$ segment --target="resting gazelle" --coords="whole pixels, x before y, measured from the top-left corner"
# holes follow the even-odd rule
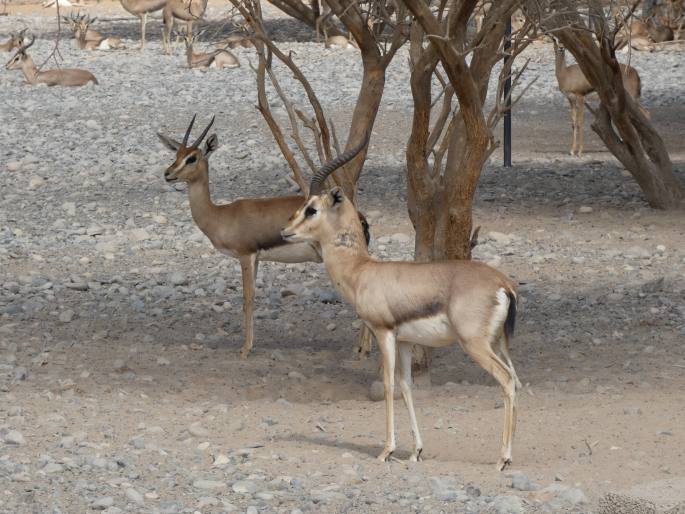
[[[386,444],[378,459],[387,460],[396,448],[393,407],[396,349],[399,356],[399,383],[404,401],[408,409],[415,446],[409,460],[419,461],[423,446],[414,410],[411,387],[411,346],[417,344],[433,347],[444,347],[458,343],[473,360],[494,377],[501,387],[504,399],[504,427],[500,455],[497,465],[500,470],[511,464],[513,439],[516,421],[516,390],[520,385],[508,353],[508,345],[514,330],[517,301],[516,286],[508,277],[483,263],[471,261],[448,261],[424,263],[406,262],[380,262],[369,256],[356,209],[339,188],[324,191],[324,181],[338,166],[333,163],[322,168],[313,176],[308,199],[292,216],[282,231],[283,238],[294,243],[319,243],[324,263],[333,283],[375,335],[383,357],[383,375],[386,410]]]

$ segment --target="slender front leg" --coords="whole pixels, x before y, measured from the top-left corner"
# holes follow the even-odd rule
[[[579,156],[583,155],[584,147],[584,96],[579,95],[577,98],[577,115],[578,137],[579,141],[578,146],[578,150],[577,155]]]
[[[253,317],[257,263],[257,254],[249,254],[239,258],[242,273],[244,304],[243,303],[244,316],[244,323],[245,339],[243,347],[241,351],[241,358],[245,359],[249,354],[253,345]]]
[[[165,54],[170,54],[171,49],[170,41],[171,33],[173,29],[174,22],[174,18],[171,13],[167,12],[167,7],[163,11],[163,50]]]
[[[392,330],[382,329],[375,329],[374,331],[383,359],[383,371],[384,393],[386,409],[386,443],[383,451],[377,458],[382,461],[387,461],[394,451],[396,447],[394,424],[394,410],[393,406],[394,390],[394,374],[395,368],[396,346],[395,336]]]
[[[143,13],[140,15],[141,25],[141,40],[140,51],[143,51],[145,47],[146,29],[146,21],[147,13]]]
[[[414,438],[414,449],[409,460],[415,462],[421,460],[421,455],[423,446],[416,417],[413,403],[411,367],[412,363],[412,344],[400,341],[398,342],[400,367],[400,375],[399,382],[404,402],[408,410],[410,419],[412,433]]]
[[[572,145],[570,153],[571,155],[575,155],[576,149],[577,128],[576,127],[576,104],[574,99],[569,95],[567,98],[570,104],[572,127]]]
[[[366,359],[370,353],[372,348],[372,341],[373,335],[370,329],[366,325],[362,325],[358,341],[356,350],[360,355],[360,359]]]

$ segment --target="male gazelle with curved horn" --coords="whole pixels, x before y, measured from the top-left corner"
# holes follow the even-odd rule
[[[17,48],[21,48],[24,43],[24,35],[28,29],[24,27],[20,32],[16,33],[12,32],[9,35],[9,39],[4,43],[0,43],[0,51],[5,51],[9,52]]]
[[[59,69],[42,71],[38,70],[31,57],[25,51],[35,43],[35,36],[28,45],[22,46],[5,66],[9,70],[22,70],[28,84],[34,85],[42,83],[52,86],[82,86],[92,81],[95,85],[99,83],[91,72],[81,69]]]
[[[415,446],[409,460],[419,461],[423,446],[414,410],[411,388],[411,345],[418,344],[433,347],[444,347],[458,342],[468,355],[500,384],[504,398],[504,428],[498,468],[503,470],[511,461],[516,418],[515,396],[519,383],[508,353],[508,345],[514,329],[517,296],[515,284],[502,273],[482,263],[471,261],[448,261],[424,263],[408,262],[382,262],[371,258],[363,241],[363,232],[353,205],[344,195],[340,188],[324,191],[324,180],[336,169],[332,166],[324,166],[313,176],[308,199],[292,216],[282,233],[284,239],[295,242],[317,242],[320,246],[324,262],[333,283],[375,335],[382,354],[384,390],[386,409],[386,444],[378,459],[387,460],[396,448],[395,438],[393,400],[396,350],[399,356],[399,383],[404,401],[408,409]]]
[[[65,16],[61,17],[69,26],[74,35],[74,37],[78,46],[78,34],[79,22],[85,19],[86,15],[70,13],[69,17]],[[89,27],[88,27],[85,34],[85,40],[89,42],[92,41],[100,41],[105,37],[102,33]],[[96,17],[89,25],[97,19]]]
[[[241,264],[244,302],[243,306],[245,338],[241,353],[242,358],[248,357],[253,345],[253,315],[256,279],[259,260],[288,263],[311,262],[321,262],[320,251],[315,243],[288,244],[281,236],[281,230],[290,216],[306,199],[302,196],[294,196],[241,199],[228,204],[216,205],[211,200],[209,186],[209,156],[219,147],[216,133],[210,136],[204,146],[200,146],[214,121],[214,117],[198,138],[192,144],[188,144],[195,117],[194,116],[181,143],[159,133],[159,138],[167,147],[176,152],[176,158],[173,164],[167,168],[164,175],[167,183],[182,181],[188,184],[189,201],[193,220],[219,252],[237,258]],[[352,159],[361,148],[345,153],[334,161],[340,166]],[[364,237],[368,238],[368,226],[364,217],[358,212],[358,217],[367,229]]]

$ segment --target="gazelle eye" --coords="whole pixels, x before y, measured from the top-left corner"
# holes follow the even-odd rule
[[[188,157],[185,162],[187,163],[185,164],[190,164],[195,163],[197,159],[195,155],[192,155]]]
[[[317,212],[317,210],[315,208],[311,207],[307,207],[305,211],[305,217],[310,217],[316,214]]]

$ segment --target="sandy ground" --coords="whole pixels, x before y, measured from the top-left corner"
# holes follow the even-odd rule
[[[522,381],[513,468],[504,473],[495,471],[503,415],[497,387],[457,348],[436,351],[430,386],[420,386],[414,395],[425,447],[423,463],[406,463],[412,443],[405,408],[397,401],[398,461],[376,462],[383,443],[384,408],[368,399],[369,384],[376,379],[376,354],[362,362],[351,351],[357,333],[351,308],[335,297],[321,265],[261,265],[255,349],[247,361],[238,359],[243,330],[237,263],[217,254],[193,227],[185,195],[162,184],[161,173],[172,159],[153,139],[160,124],[178,131],[193,112],[184,104],[170,109],[179,119],[167,122],[164,99],[138,100],[126,97],[99,114],[88,110],[92,97],[53,96],[55,103],[21,114],[22,102],[43,102],[48,92],[19,86],[19,76],[4,74],[2,136],[16,143],[0,152],[0,251],[0,441],[0,512],[222,512],[430,512],[598,512],[600,497],[611,491],[654,501],[662,510],[685,500],[685,348],[685,225],[682,214],[650,210],[631,178],[622,172],[587,128],[589,155],[579,160],[566,155],[571,131],[563,101],[552,96],[526,98],[515,115],[514,169],[502,169],[495,157],[480,182],[475,218],[484,234],[475,254],[517,279],[523,302],[511,353]],[[402,155],[411,112],[398,108],[381,110],[358,200],[372,221],[373,253],[383,258],[410,259],[412,230],[406,214]],[[212,163],[214,199],[284,192],[283,172],[267,132],[249,99],[217,120],[216,130],[225,145]],[[682,176],[685,165],[685,108],[683,102],[664,105],[648,105]],[[96,121],[98,135],[79,144],[56,115],[63,100],[79,122]],[[140,67],[160,60],[158,38],[154,38]],[[513,475],[524,474],[532,484],[523,491],[510,487]],[[180,55],[167,64],[190,81],[201,76],[180,68]],[[198,95],[193,109],[211,113],[213,99]],[[332,102],[331,114],[345,126],[346,109]],[[97,8],[118,17],[116,2],[102,2]],[[63,130],[64,144],[40,139]],[[663,80],[684,79],[682,66]],[[38,14],[25,6],[11,6],[11,12]],[[135,19],[126,28],[135,37]],[[137,172],[126,168],[139,159]],[[24,441],[9,441],[16,431]],[[249,159],[239,153],[248,144]]]

